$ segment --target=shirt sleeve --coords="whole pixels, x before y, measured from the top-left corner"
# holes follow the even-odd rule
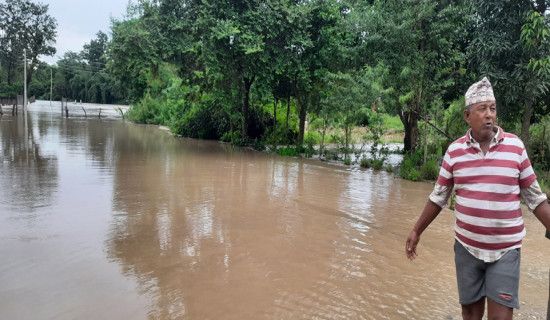
[[[438,183],[436,183],[434,189],[430,195],[429,197],[430,201],[431,201],[440,207],[443,208],[447,206],[448,199],[450,198],[453,188],[453,186],[445,186],[441,185]]]
[[[542,191],[536,179],[526,188],[521,188],[520,191],[521,198],[523,199],[529,210],[529,211],[533,212],[536,207],[543,202],[547,200],[547,196]]]

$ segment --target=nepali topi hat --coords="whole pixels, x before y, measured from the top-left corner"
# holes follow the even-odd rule
[[[474,104],[481,102],[492,101],[496,101],[494,95],[492,86],[488,79],[485,77],[480,81],[475,83],[470,86],[465,95],[465,104],[466,108],[470,107]]]

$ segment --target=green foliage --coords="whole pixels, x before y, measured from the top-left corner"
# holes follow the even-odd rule
[[[464,120],[465,101],[463,95],[460,99],[452,102],[447,110],[445,110],[443,119],[445,127],[445,132],[454,140],[458,139],[466,133],[469,128],[468,123]]]
[[[420,178],[423,180],[437,180],[439,172],[438,164],[436,160],[429,160],[421,166],[420,174]]]
[[[421,150],[418,150],[411,154],[406,153],[403,158],[400,168],[400,178],[406,179],[414,181],[418,181],[421,177],[420,172],[418,169],[420,166],[422,161],[423,155]]]
[[[364,168],[372,168],[376,170],[381,170],[384,166],[384,159],[375,159],[363,157],[360,161],[360,166]],[[388,172],[389,172],[393,171],[393,168],[390,163],[386,168],[387,169],[389,168]]]
[[[277,150],[277,154],[285,156],[297,157],[300,153],[301,149],[300,147],[292,147],[288,146],[286,147],[278,148]]]
[[[550,115],[546,115],[540,119],[539,123],[535,124],[530,127],[530,132],[531,138],[530,143],[531,149],[529,154],[531,162],[536,166],[536,168],[542,171],[550,171]]]
[[[220,139],[221,141],[225,142],[229,142],[236,140],[238,137],[238,133],[236,132],[227,132],[223,133]],[[232,139],[233,137],[233,140]]]
[[[17,82],[11,84],[11,85],[6,82],[1,82],[0,85],[0,97],[10,98],[14,98],[15,97],[22,92],[23,92],[23,88],[24,86],[23,81],[19,81]]]
[[[394,90],[382,102],[388,111],[399,115],[405,131],[404,149],[409,151],[416,149],[418,128],[417,123],[419,117],[436,99],[445,98],[448,91],[453,88],[465,72],[464,67],[465,55],[461,49],[469,34],[467,27],[472,17],[469,12],[467,1],[439,1],[435,3],[429,0],[409,1],[393,0],[389,1],[374,1],[372,6],[367,5],[351,14],[349,25],[350,29],[361,29],[365,34],[361,41],[365,59],[370,65],[382,62],[389,70],[383,82],[384,86]]]
[[[406,177],[403,178],[413,181],[419,181],[421,177],[421,173],[415,168],[413,168],[409,171],[407,172]]]
[[[6,70],[6,82],[10,85],[15,81],[22,80],[23,76],[16,77],[15,71],[22,69],[22,59],[24,50],[26,50],[26,54],[29,65],[27,69],[27,83],[32,81],[34,72],[40,63],[39,56],[50,56],[55,54],[56,50],[54,46],[55,42],[57,22],[53,17],[48,14],[48,5],[38,2],[36,3],[30,0],[5,0],[5,3],[0,3],[0,29],[2,33],[0,37],[0,61],[2,68]]]
[[[311,158],[315,152],[314,146],[316,145],[316,139],[319,137],[316,137],[314,132],[311,132],[305,136],[304,141],[305,144],[304,153],[307,158]]]
[[[484,0],[473,2],[478,21],[475,32],[476,36],[468,48],[472,68],[481,74],[487,76],[492,82],[498,102],[499,117],[506,121],[517,121],[521,119],[522,126],[520,136],[529,151],[529,129],[532,115],[536,115],[537,110],[532,107],[541,102],[548,93],[550,82],[550,70],[547,62],[550,55],[550,43],[547,38],[550,27],[546,8],[547,4],[539,5],[533,1],[495,1]]]
[[[380,115],[383,128],[387,131],[391,131],[402,132],[404,129],[403,124],[400,119],[396,116],[392,116],[386,113],[384,113]]]
[[[351,159],[349,158],[345,158],[343,161],[344,165],[350,165],[351,163]]]
[[[129,120],[134,121],[139,123],[158,124],[164,124],[163,121],[156,115],[160,114],[161,110],[164,106],[163,102],[158,99],[152,98],[148,92],[143,99],[139,102],[131,107],[126,114]]]

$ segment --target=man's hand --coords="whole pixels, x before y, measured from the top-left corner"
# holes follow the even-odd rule
[[[407,258],[411,260],[411,261],[415,259],[417,255],[416,248],[418,243],[420,239],[420,235],[418,233],[414,228],[410,233],[407,239],[406,244],[406,252]]]

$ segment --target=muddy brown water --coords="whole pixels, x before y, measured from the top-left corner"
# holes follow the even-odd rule
[[[433,185],[400,180],[388,173],[323,163],[317,160],[292,158],[234,148],[222,143],[174,137],[154,126],[138,125],[115,119],[63,119],[58,114],[36,106],[29,111],[27,136],[22,115],[0,117],[0,319],[460,319],[453,259],[453,213],[446,208],[422,236],[417,261],[407,261],[404,252],[405,239],[423,207]],[[521,309],[515,312],[517,319],[545,319],[547,298],[550,242],[544,238],[544,229],[532,214],[524,210],[527,234],[524,242],[520,290]]]

